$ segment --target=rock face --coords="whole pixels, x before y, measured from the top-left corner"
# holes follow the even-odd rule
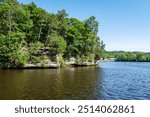
[[[94,66],[98,64],[98,62],[95,63],[94,61],[92,62],[87,61],[83,62],[78,62],[73,56],[72,59],[71,57],[69,61],[65,61],[65,65],[69,65],[78,66],[84,66],[82,67],[87,66]]]
[[[65,61],[65,64],[68,65],[74,65],[76,63],[76,59],[73,57],[71,57],[69,61]]]
[[[27,64],[22,67],[23,68],[56,68],[60,67],[60,64],[56,63],[42,64],[38,63],[40,64]]]
[[[48,64],[39,64],[41,63],[37,64],[27,64],[21,67],[22,68],[29,69],[32,68],[30,69],[35,68],[59,68],[60,66],[61,65],[56,62],[52,62]],[[92,62],[87,62],[77,63],[73,61],[69,61],[71,62],[67,62],[66,65],[80,66],[84,66],[82,67],[87,66],[93,66],[98,65]]]
[[[46,68],[44,69],[48,68],[46,69],[51,68],[59,68],[63,65],[61,65],[61,62],[53,62],[49,61],[46,63],[29,63],[24,65],[20,65],[14,66],[16,65],[12,66],[4,67],[4,69],[43,69]],[[83,62],[85,61],[79,62],[78,63],[74,57],[73,57],[68,60],[64,61],[64,65],[62,66],[67,65],[66,66],[72,65],[71,66],[79,67],[78,66],[80,67],[93,66],[99,65],[98,64],[99,61],[95,62],[91,62],[87,61]],[[1,67],[0,69],[2,69]]]

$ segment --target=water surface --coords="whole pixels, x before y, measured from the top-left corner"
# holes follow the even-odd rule
[[[37,100],[41,99],[45,100],[54,99],[61,99],[65,100],[70,99],[86,99],[84,100],[91,99],[95,100],[108,99],[114,99],[112,100],[121,99],[142,99],[140,100],[150,99],[150,63],[126,62],[104,62],[100,63],[98,67],[75,67],[77,68],[69,67],[57,69],[41,69],[19,70],[0,70],[0,99],[37,99]]]

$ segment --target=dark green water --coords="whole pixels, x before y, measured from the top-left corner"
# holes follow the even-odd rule
[[[0,99],[38,99],[67,99],[114,99],[150,99],[150,63],[138,63],[110,62],[105,63],[101,63],[98,67],[90,67],[86,68],[82,67],[72,68],[68,67],[66,68],[54,69],[22,70],[0,70]]]

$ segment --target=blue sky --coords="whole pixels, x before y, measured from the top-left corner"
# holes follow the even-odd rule
[[[47,11],[51,13],[57,13],[58,10],[65,9],[69,15],[69,17],[73,17],[77,18],[81,20],[84,20],[91,16],[96,16],[100,24],[99,29],[99,35],[106,45],[106,50],[114,50],[135,51],[141,51],[150,52],[150,0],[18,0],[19,1],[23,3],[30,3],[33,1],[37,4],[37,6],[44,8]]]

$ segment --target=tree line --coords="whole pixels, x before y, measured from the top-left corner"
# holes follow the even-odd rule
[[[150,62],[150,53],[138,52],[131,52],[117,51],[108,51],[110,52],[106,52],[103,56],[105,58],[115,58],[116,61],[130,61],[133,62],[131,61],[136,62]]]
[[[1,0],[0,3],[0,66],[5,67],[17,65],[23,65],[29,63],[35,63],[52,61],[52,56],[54,59],[58,55],[62,56],[61,61],[66,60],[73,57],[79,60],[85,60],[92,61],[99,58],[104,51],[105,45],[98,36],[98,28],[99,24],[94,15],[83,21],[81,21],[75,18],[69,18],[68,15],[64,9],[58,11],[56,14],[50,13],[43,9],[38,7],[35,3],[25,4],[20,3],[15,0]]]

